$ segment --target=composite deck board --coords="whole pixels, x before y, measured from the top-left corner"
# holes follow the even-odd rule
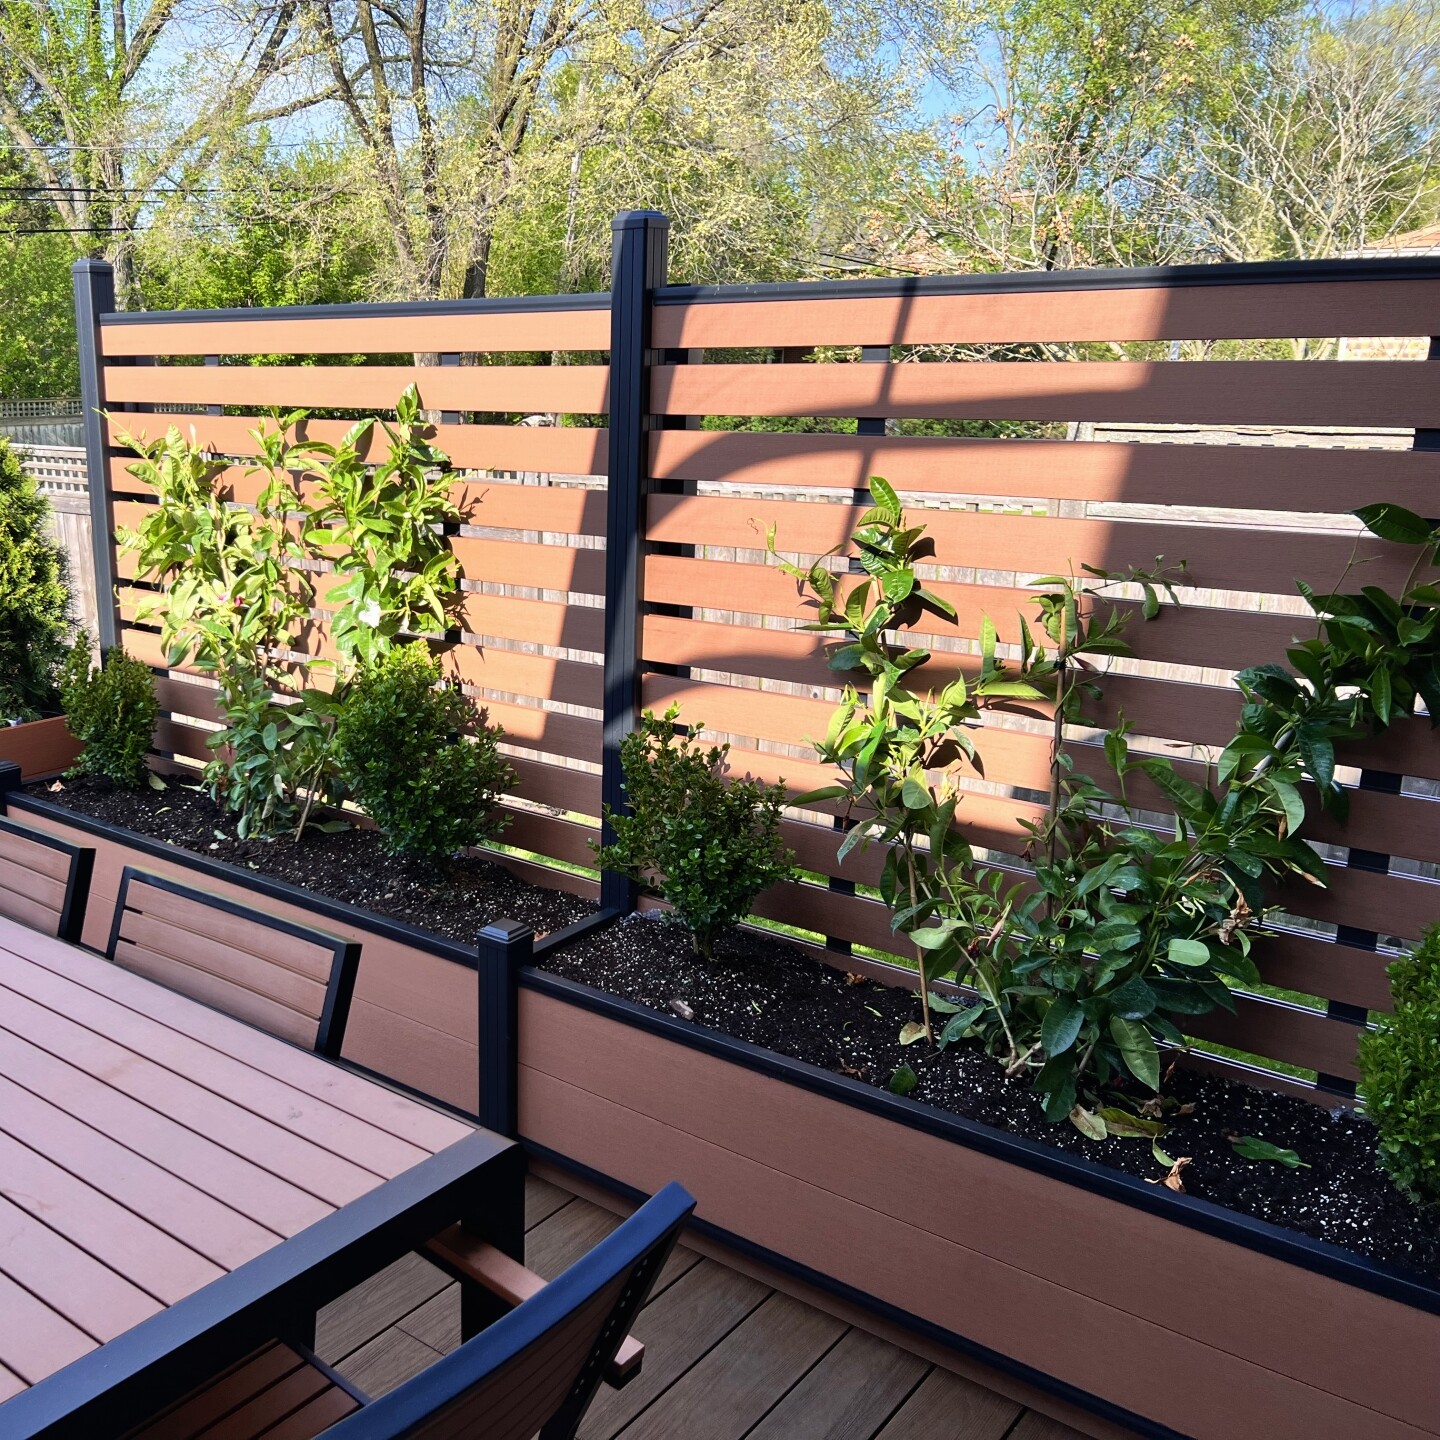
[[[467,1125],[129,974],[93,955],[0,919],[0,1360],[0,1401],[8,1398],[177,1303],[450,1144],[475,1132]],[[329,1380],[294,1379],[295,1394],[277,1392],[266,1424],[330,1415]]]
[[[579,1432],[581,1440],[876,1440],[1011,1440],[1085,1440],[1079,1433],[876,1337],[815,1310],[718,1261],[684,1250],[684,1264],[665,1275],[631,1329],[647,1348],[642,1373],[621,1391],[602,1386]],[[413,1254],[322,1310],[317,1327],[317,1353],[370,1394],[392,1388],[460,1344],[460,1288],[426,1260]],[[616,1215],[532,1175],[526,1189],[527,1264],[551,1277],[616,1227]]]

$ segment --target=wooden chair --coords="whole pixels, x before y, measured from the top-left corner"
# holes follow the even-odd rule
[[[94,851],[8,819],[0,819],[0,914],[71,943],[79,942],[84,921],[93,867]]]
[[[542,1284],[518,1306],[449,1355],[374,1402],[300,1347],[277,1344],[262,1349],[131,1434],[133,1440],[298,1440],[390,1440],[476,1436],[496,1440],[571,1440],[696,1202],[681,1186],[671,1183],[553,1282]],[[484,1247],[450,1233],[450,1252],[484,1257]]]
[[[129,866],[123,870],[106,956],[114,962],[289,1041],[332,1058],[340,1054],[361,946]]]

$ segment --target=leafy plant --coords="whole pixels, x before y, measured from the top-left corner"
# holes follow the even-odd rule
[[[621,761],[631,815],[617,814],[606,807],[605,818],[615,834],[614,842],[598,849],[598,864],[654,888],[673,907],[674,917],[690,929],[696,952],[710,957],[716,936],[746,916],[757,894],[793,874],[793,856],[780,842],[780,821],[786,793],[782,784],[769,785],[725,775],[729,745],[705,747],[691,735],[676,734],[678,707],[672,705],[661,718],[646,710],[639,728],[621,742]]]
[[[57,707],[59,672],[65,657],[70,605],[65,552],[47,533],[48,504],[6,440],[0,439],[0,725],[9,720],[32,719]]]
[[[499,728],[490,728],[459,689],[440,683],[440,668],[422,641],[396,647],[359,672],[348,687],[335,730],[335,750],[340,772],[381,832],[388,849],[414,860],[438,862],[499,833],[506,820],[496,812],[497,799],[515,783],[514,772],[498,751]]]
[[[1319,635],[1289,652],[1297,675],[1277,666],[1256,667],[1237,678],[1246,701],[1238,733],[1217,762],[1214,785],[1187,780],[1165,757],[1131,755],[1124,716],[1104,737],[1103,758],[1114,788],[1101,784],[1094,764],[1077,774],[1064,730],[1100,692],[1088,657],[1128,654],[1122,621],[1103,596],[1117,582],[1140,587],[1148,619],[1175,582],[1162,568],[1042,578],[1035,632],[1020,618],[1017,659],[999,659],[995,625],[982,622],[976,674],[920,696],[909,686],[930,655],[891,638],[923,610],[948,618],[949,606],[920,587],[913,566],[930,553],[921,527],[907,527],[892,487],[873,479],[877,506],[862,517],[854,537],[866,577],[845,595],[824,561],[806,570],[781,562],[813,595],[819,618],[806,628],[843,633],[829,658],[832,669],[867,673],[866,689],[849,688],[818,753],[840,769],[842,780],[797,802],[841,801],[851,826],[841,850],[876,842],[888,846],[880,893],[893,908],[892,925],[918,952],[926,1034],[934,1034],[928,994],[931,982],[951,973],[980,997],[945,1023],[939,1045],[975,1034],[1016,1074],[1028,1071],[1052,1121],[1068,1117],[1088,1135],[1109,1133],[1098,1095],[1125,1076],[1158,1090],[1161,1044],[1183,1046],[1186,1018],[1233,1005],[1232,987],[1259,983],[1251,951],[1269,883],[1293,877],[1324,885],[1324,864],[1298,834],[1305,815],[1299,783],[1310,779],[1332,809],[1343,809],[1344,793],[1334,780],[1334,741],[1386,723],[1439,683],[1436,662],[1440,591],[1408,583],[1399,603],[1379,591],[1321,596],[1301,587],[1319,618]],[[1050,806],[1042,822],[1029,822],[1031,873],[978,863],[955,827],[960,778],[978,763],[973,726],[982,708],[1006,700],[1045,698],[1052,707]],[[1360,518],[1425,547],[1411,580],[1440,538],[1415,516],[1383,506]],[[1162,807],[1172,813],[1168,836],[1145,817]]]
[[[1276,1163],[1292,1169],[1309,1167],[1295,1150],[1278,1146],[1259,1137],[1233,1135],[1228,1137],[1234,1153],[1241,1158],[1253,1161]]]
[[[1377,1017],[1376,1028],[1360,1034],[1359,1057],[1366,1112],[1376,1125],[1378,1159],[1398,1187],[1416,1201],[1440,1205],[1440,1030],[1436,1030],[1440,1007],[1440,924],[1427,930],[1415,950],[1389,966],[1394,1013]]]
[[[98,667],[92,666],[90,637],[81,633],[66,658],[59,687],[68,727],[85,748],[69,776],[96,775],[125,788],[140,788],[148,777],[147,758],[159,712],[149,667],[117,650],[112,650]]]

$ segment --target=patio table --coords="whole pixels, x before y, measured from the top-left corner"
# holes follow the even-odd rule
[[[307,1338],[317,1308],[458,1220],[513,1254],[523,1244],[523,1156],[514,1143],[190,1000],[71,945],[0,919],[0,1436],[116,1436],[231,1362],[274,1338]]]

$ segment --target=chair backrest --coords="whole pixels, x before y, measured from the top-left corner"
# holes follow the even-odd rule
[[[289,1041],[328,1056],[339,1056],[359,959],[359,945],[129,866],[123,872],[106,954],[114,962]]]
[[[324,1432],[326,1440],[447,1440],[473,1436],[494,1440],[572,1440],[599,1383],[651,1289],[696,1201],[674,1182],[663,1189],[603,1241],[523,1304],[414,1378]]]
[[[0,914],[66,941],[78,942],[83,926],[93,867],[94,850],[5,819],[0,819]]]

